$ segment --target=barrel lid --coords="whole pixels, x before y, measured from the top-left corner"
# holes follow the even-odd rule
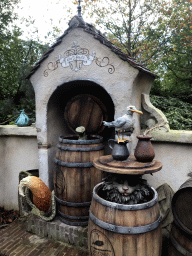
[[[185,232],[191,235],[192,235],[192,179],[189,179],[184,183],[174,195],[172,199],[172,210],[174,218],[175,224],[179,227]]]
[[[105,106],[101,100],[94,96],[89,94],[79,94],[71,99],[66,105],[64,112],[64,117],[66,122],[71,130],[76,133],[75,129],[80,126],[84,126],[87,134],[98,134],[102,132],[105,127],[104,126],[102,122],[108,119],[107,110]]]

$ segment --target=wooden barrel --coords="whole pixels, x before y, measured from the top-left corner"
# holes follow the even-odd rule
[[[152,200],[143,204],[131,205],[119,204],[107,201],[100,197],[98,193],[104,183],[100,183],[94,188],[92,201],[89,214],[88,237],[89,252],[91,256],[101,255],[116,256],[160,256],[161,254],[162,243],[161,220],[157,192],[152,188],[154,195]]]
[[[173,222],[172,227],[171,234],[170,245],[168,249],[168,256],[184,256],[182,255],[192,256],[192,236],[188,234],[182,230],[174,223]]]
[[[58,207],[57,207],[59,216],[61,221],[69,225],[80,226],[88,225],[89,208],[91,203],[92,193],[94,186],[99,183],[102,179],[103,172],[97,169],[93,165],[93,160],[99,157],[104,154],[104,146],[102,142],[103,138],[100,136],[96,136],[92,135],[88,137],[88,140],[78,140],[78,136],[72,136],[60,137],[59,140],[58,151],[57,151],[55,160],[56,166],[54,172],[54,186],[55,196],[57,203]]]
[[[192,256],[192,217],[191,219],[192,213],[192,179],[190,178],[180,186],[179,190],[175,193],[172,199],[172,209],[174,220],[172,227],[171,234],[171,240],[170,245],[168,249],[168,255],[173,256],[180,256],[185,255]]]
[[[174,195],[172,199],[172,210],[174,218],[174,221],[178,227],[179,227],[186,233],[190,235],[192,235],[192,189],[192,180],[191,178],[181,185],[179,189]]]
[[[105,127],[103,124],[104,119],[106,122],[108,119],[107,109],[106,108],[102,101],[98,98],[92,95],[88,94],[81,94],[72,98],[67,104],[65,108],[64,114],[65,120],[68,125],[68,126],[74,133],[76,128],[80,126],[84,126],[87,134],[100,134],[103,130]]]

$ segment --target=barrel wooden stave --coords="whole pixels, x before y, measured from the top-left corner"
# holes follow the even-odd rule
[[[107,109],[106,108],[102,101],[98,98],[92,95],[86,94],[81,94],[72,98],[67,104],[65,108],[64,116],[67,123],[70,129],[74,132],[75,132],[76,127],[80,126],[84,126],[88,134],[98,134],[102,132],[104,128],[102,121],[108,119]]]
[[[98,217],[97,218],[105,222],[112,223],[118,226],[133,227],[135,223],[138,226],[143,226],[149,224],[156,221],[158,219],[159,215],[159,209],[158,205],[156,205],[150,208],[144,210],[130,211],[119,210],[117,209],[107,207],[100,204],[94,199],[92,199],[91,207],[90,209],[93,215]]]
[[[177,223],[177,224],[182,230],[190,235],[192,235],[192,217],[191,219],[192,213],[192,179],[190,178],[180,186],[179,190],[174,194],[172,201],[172,210],[174,218],[175,223]]]
[[[64,201],[78,203],[90,202],[92,197],[92,192],[93,188],[97,183],[101,181],[103,176],[101,171],[97,171],[94,167],[90,168],[70,168],[60,167],[64,177],[65,181],[65,187],[63,192],[62,195],[58,195],[58,198]],[[73,216],[80,215],[87,215],[88,217],[88,213],[89,207],[82,207],[78,208],[74,207],[69,207],[60,205],[59,207],[62,213]]]
[[[192,179],[190,178],[183,183],[178,190],[174,195],[172,199],[172,210],[174,218],[174,221],[172,225],[170,246],[169,246],[168,250],[168,254],[169,256],[173,256],[192,255],[192,221],[191,217],[192,213]]]
[[[105,246],[103,251],[108,249],[109,253],[108,256],[128,256],[126,255],[133,256],[160,256],[161,254],[161,229],[160,227],[150,232],[144,233],[146,234],[131,235],[115,234],[109,231],[104,230],[95,224],[89,219],[88,231],[88,235],[89,234],[91,234],[91,231],[100,231],[101,233],[101,238],[98,239],[103,239],[103,237],[105,237],[105,241],[107,241],[107,246],[105,242],[104,246]],[[89,244],[90,256],[104,255],[105,254],[101,254],[101,246],[99,249],[99,246],[94,246],[96,250],[94,250],[99,252],[98,254],[94,254],[93,243],[91,244],[92,239],[89,235]]]
[[[175,225],[172,225],[172,231],[171,231],[173,236],[178,243],[184,248],[188,251],[192,253],[192,236],[186,234]]]
[[[101,252],[106,250],[110,251],[108,255],[128,256],[161,256],[162,238],[161,224],[155,229],[149,232],[138,234],[124,234],[112,232],[104,229],[97,225],[89,218],[88,233],[88,241],[89,245],[90,255],[105,255]],[[93,198],[91,204],[90,211],[95,217],[104,222],[118,226],[129,227],[145,226],[154,222],[159,218],[160,212],[158,203],[151,207],[146,209],[133,211],[128,211],[111,208],[103,205],[99,203]],[[94,239],[94,231],[95,233],[99,232],[101,235],[99,239],[103,240],[104,245],[99,247],[100,246],[95,245]]]
[[[192,256],[192,236],[186,233],[179,227],[174,223],[172,224],[171,235],[171,240],[170,247],[168,250],[169,253],[167,254],[170,256],[174,255],[177,256],[187,255],[191,254]]]
[[[99,157],[104,154],[103,144],[101,142],[88,144],[78,144],[79,142],[77,140],[73,142],[77,144],[65,143],[60,142],[56,154],[56,159],[60,161],[56,166],[54,173],[54,186],[55,194],[57,198],[67,202],[80,203],[91,202],[92,195],[92,191],[95,185],[101,181],[103,176],[103,172],[97,169],[93,166],[89,167],[70,167],[62,166],[62,162],[67,163],[91,163],[94,159]],[[89,206],[91,205],[80,207],[75,207],[63,205],[60,202],[58,205],[58,209],[62,214],[71,216],[76,218],[77,216],[84,217],[89,215]],[[72,151],[78,148],[86,150],[90,148],[90,151]],[[100,148],[102,149],[92,151],[92,148],[96,148]],[[62,150],[63,145],[65,148],[69,148],[69,150]],[[100,138],[102,137],[97,136],[93,136],[94,139]],[[80,222],[83,220],[74,220],[75,222],[79,221]],[[67,220],[69,218],[63,217]],[[68,221],[73,221],[72,219]],[[72,136],[69,138],[73,138]]]
[[[62,161],[67,162],[78,163],[92,162],[98,157],[103,155],[103,150],[93,151],[83,152],[79,151],[72,151],[73,148],[74,149],[79,148],[83,150],[85,147],[85,149],[91,147],[89,148],[100,147],[104,145],[101,143],[86,145],[78,145],[67,144],[66,142],[65,146],[72,150],[63,150],[62,149],[62,148],[57,151],[56,154],[56,158]],[[59,147],[63,147],[63,143],[59,143]]]
[[[183,256],[183,254],[182,254],[176,250],[176,248],[171,244],[169,248],[168,249],[168,256]]]

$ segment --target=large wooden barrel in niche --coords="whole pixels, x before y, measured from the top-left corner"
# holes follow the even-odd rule
[[[102,122],[107,121],[108,117],[107,110],[105,106],[101,100],[94,96],[89,94],[81,94],[72,98],[67,104],[65,108],[64,115],[64,116],[69,128],[70,128],[74,133],[76,128],[80,126],[84,126],[87,134],[100,134],[103,130],[105,127]]]
[[[58,149],[56,155],[55,161],[56,165],[54,172],[54,186],[55,196],[57,203],[58,212],[61,221],[67,224],[77,226],[81,226],[88,225],[89,208],[91,203],[92,196],[92,192],[95,185],[101,182],[103,176],[103,172],[97,169],[93,165],[93,159],[101,157],[99,156],[104,155],[104,150],[103,139],[101,136],[93,135],[88,136],[88,140],[78,140],[78,136],[72,136],[60,137],[59,142]]]
[[[94,188],[92,201],[90,209],[90,215],[88,229],[88,243],[90,256],[104,255],[113,256],[160,256],[161,254],[162,242],[161,221],[157,192],[152,188],[154,195],[152,200],[143,204],[131,205],[119,204],[107,201],[100,197],[98,193],[104,183],[100,183]]]

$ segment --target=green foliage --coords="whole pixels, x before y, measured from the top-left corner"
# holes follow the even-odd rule
[[[174,130],[192,130],[192,105],[183,101],[178,99],[178,98],[159,96],[152,95],[151,97],[151,101],[154,106],[158,108],[164,113],[167,118],[169,122],[170,128]]]
[[[0,23],[1,34],[0,37],[0,123],[8,124],[10,121],[11,116],[15,120],[17,116],[19,116],[21,109],[25,109],[25,111],[34,122],[35,114],[35,97],[33,89],[31,83],[25,79],[26,76],[29,72],[35,62],[38,61],[42,54],[47,48],[47,45],[43,45],[36,41],[31,40],[29,41],[25,41],[21,39],[22,32],[17,26],[13,26],[12,22],[15,18],[13,11],[13,7],[10,3],[14,4],[18,2],[16,1],[6,0],[1,2],[1,7],[5,8],[4,10],[0,9],[0,12],[3,13],[3,19],[1,16]],[[9,121],[5,122],[7,119]]]
[[[191,115],[185,114],[192,111],[189,103],[192,103],[192,11],[192,0],[155,0],[151,1],[145,0],[107,0],[103,2],[99,0],[84,0],[88,11],[91,17],[96,17],[96,24],[106,30],[109,38],[115,45],[131,56],[135,57],[139,63],[144,63],[152,71],[159,76],[155,81],[151,91],[151,95],[157,96],[159,100],[163,102],[167,106],[165,112],[173,129],[192,129],[191,124]],[[180,102],[181,106],[172,105],[176,101]],[[171,106],[167,105],[170,100]],[[158,107],[161,108],[161,103]]]
[[[4,122],[10,114],[14,116],[17,114],[19,115],[21,109],[25,109],[26,113],[31,114],[34,120],[35,101],[35,97],[33,89],[31,83],[25,79],[26,76],[32,68],[32,66],[40,57],[47,47],[37,42],[32,41],[25,41],[19,38],[21,34],[19,28],[14,28],[9,39],[6,40],[6,44],[2,45],[2,50],[0,53],[0,92],[1,90],[0,99],[0,123]]]
[[[148,61],[148,66],[151,70],[156,71],[160,78],[156,81],[157,89],[152,88],[152,92],[154,95],[156,90],[157,95],[170,95],[188,103],[192,103],[192,32],[192,6],[190,0],[184,1],[172,0],[171,3],[168,2],[163,5],[160,5],[159,12],[159,17],[154,27],[150,29],[150,34],[148,30],[148,39],[155,43],[157,45],[158,53],[156,57]]]
[[[20,1],[18,0],[1,0],[0,5],[0,33],[1,37],[0,40],[2,40],[2,38],[6,37],[6,35],[5,31],[8,31],[7,27],[12,21],[16,19],[16,16],[13,11],[14,10],[14,6]]]
[[[139,1],[141,0],[107,0],[103,1],[97,0],[85,0],[86,8],[88,12],[89,16],[96,18],[96,25],[103,29],[107,31],[109,37],[111,37],[113,43],[115,44],[128,54],[134,57],[139,56],[141,52],[140,46],[143,40],[145,40],[144,33],[146,29],[146,24],[149,26],[152,22],[153,9],[151,6],[151,1],[149,0]],[[73,2],[78,2],[74,0]]]
[[[164,112],[168,119],[172,129],[192,129],[191,123],[192,119],[191,113],[192,89],[192,0],[172,0],[168,1],[164,0],[107,0],[103,1],[97,0],[84,0],[84,12],[86,7],[90,17],[96,17],[96,25],[105,30],[110,40],[125,52],[131,56],[135,57],[139,62],[144,63],[155,73],[159,75],[154,84],[151,91],[152,99],[152,103]],[[1,0],[0,7],[0,123],[10,119],[7,123],[12,122],[20,114],[20,110],[24,109],[29,116],[35,118],[35,101],[34,92],[31,83],[24,78],[26,76],[35,62],[39,60],[43,52],[47,49],[48,45],[43,45],[37,40],[33,40],[25,41],[21,39],[22,32],[19,28],[13,25],[13,21],[17,18],[14,12],[14,7],[20,0]],[[55,35],[59,32],[55,26]]]

